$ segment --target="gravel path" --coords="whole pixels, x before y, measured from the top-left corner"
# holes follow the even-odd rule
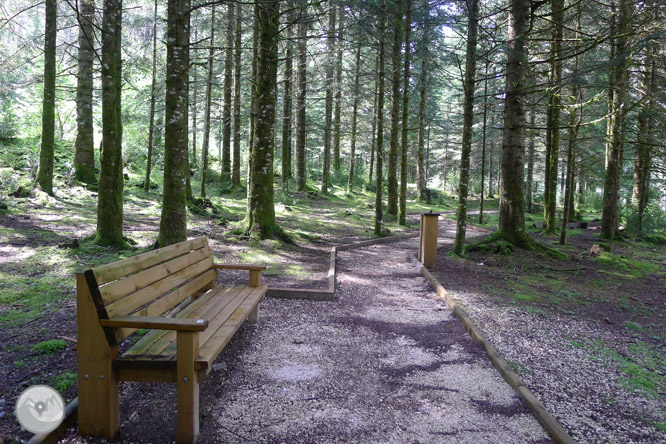
[[[377,246],[339,253],[337,302],[313,302],[269,299],[264,302],[261,322],[257,326],[245,328],[223,356],[227,367],[202,385],[202,404],[207,412],[202,424],[201,441],[206,442],[229,442],[406,443],[452,442],[467,443],[513,443],[550,442],[545,433],[518,398],[490,364],[480,347],[467,334],[463,326],[434,294],[425,281],[405,259],[405,252],[416,250],[416,240],[409,240],[390,245]]]

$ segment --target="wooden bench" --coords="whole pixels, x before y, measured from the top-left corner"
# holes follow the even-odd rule
[[[215,265],[206,237],[201,237],[135,256],[77,274],[78,372],[79,407],[78,414],[80,434],[112,438],[119,429],[119,381],[169,382],[177,384],[177,443],[195,442],[199,428],[199,382],[211,371],[213,362],[245,320],[257,322],[259,314],[259,304],[268,288],[260,285],[260,273],[266,266],[250,265]],[[249,286],[215,286],[218,269],[249,270]],[[148,333],[123,353],[119,355],[119,344],[138,329],[149,329]]]

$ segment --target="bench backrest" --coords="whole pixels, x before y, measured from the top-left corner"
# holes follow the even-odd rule
[[[200,237],[98,267],[85,272],[86,279],[99,316],[108,319],[118,316],[132,315],[141,316],[159,316],[171,310],[185,299],[215,281],[217,273],[213,266],[213,258],[206,237]],[[107,331],[107,338],[112,343],[115,336],[116,343],[133,333],[136,329],[114,329],[113,334]]]

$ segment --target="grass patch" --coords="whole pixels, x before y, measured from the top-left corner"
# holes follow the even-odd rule
[[[44,341],[36,344],[32,347],[32,351],[37,353],[50,355],[51,354],[55,354],[68,348],[68,344],[66,341],[57,339],[52,339],[50,340]]]
[[[647,273],[656,273],[660,271],[660,266],[630,258],[624,255],[617,255],[604,251],[597,257],[597,262],[607,267],[617,270],[625,272],[634,277],[640,277]],[[627,275],[619,272],[619,276],[627,277]]]
[[[65,372],[51,378],[49,381],[49,385],[50,385],[55,389],[62,395],[77,381],[77,374],[72,372]]]

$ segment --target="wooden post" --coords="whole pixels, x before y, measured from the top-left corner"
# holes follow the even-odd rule
[[[254,323],[258,322],[260,314],[260,306],[258,303],[255,308],[252,310],[248,316],[247,321],[250,323]]]
[[[191,444],[195,443],[199,432],[199,385],[197,375],[194,366],[194,362],[199,353],[199,332],[195,332],[177,331],[177,338],[177,436],[176,440],[178,444]]]
[[[419,259],[426,268],[436,268],[437,253],[438,223],[439,213],[423,213],[421,216],[420,232],[419,247]]]
[[[110,346],[98,319],[98,315],[84,273],[77,273],[77,313],[78,387],[79,407],[78,411],[79,429],[81,435],[109,438],[113,438],[119,427],[119,391],[117,377],[112,367],[112,361],[118,354],[117,346]]]
[[[250,270],[249,273],[249,287],[257,287],[261,285],[261,271],[257,270]]]

